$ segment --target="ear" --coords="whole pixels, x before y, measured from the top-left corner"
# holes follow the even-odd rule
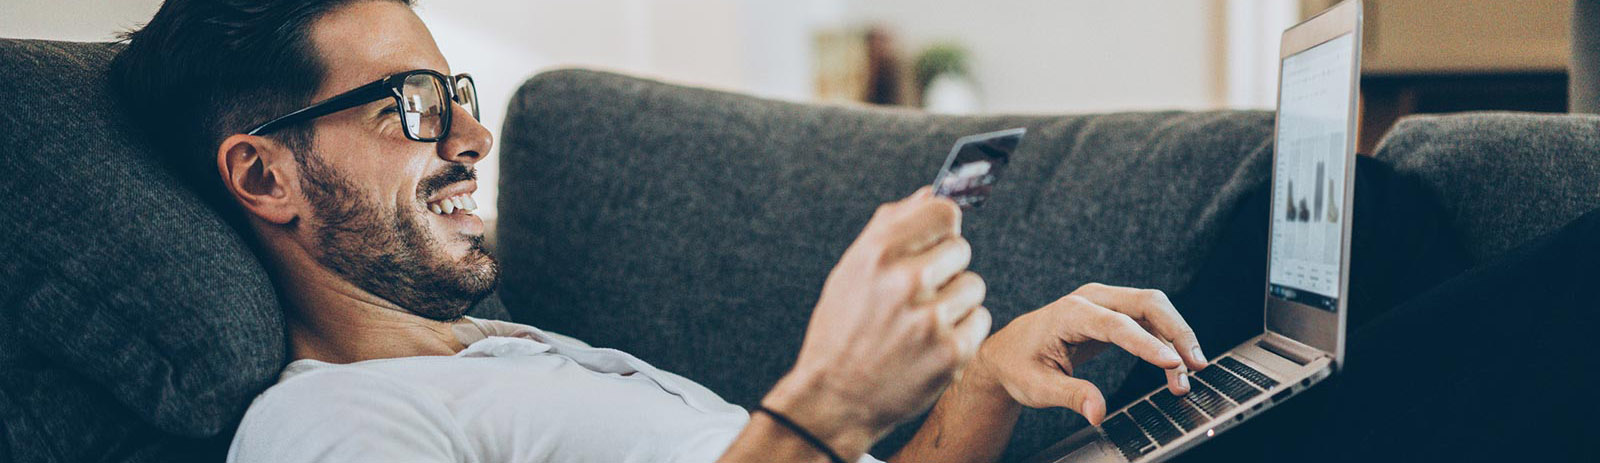
[[[216,160],[218,169],[226,187],[236,200],[249,214],[272,224],[284,225],[294,221],[301,213],[301,205],[292,193],[296,184],[298,172],[292,153],[288,148],[268,138],[242,134],[236,134],[226,138],[219,147]]]

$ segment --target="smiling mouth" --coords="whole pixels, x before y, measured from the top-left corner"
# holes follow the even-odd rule
[[[436,214],[446,216],[459,213],[464,214],[471,215],[478,209],[478,205],[469,194],[460,194],[435,201],[427,204],[429,210]]]

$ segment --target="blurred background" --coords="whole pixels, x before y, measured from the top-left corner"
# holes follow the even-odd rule
[[[565,0],[418,0],[418,14],[427,22],[454,71],[473,73],[484,98],[484,124],[498,132],[510,94],[528,77],[544,70],[566,67],[597,68],[785,100],[920,107],[943,113],[1071,113],[1146,110],[1271,109],[1275,102],[1278,36],[1283,29],[1336,2],[1330,0]],[[1367,0],[1364,54],[1362,152],[1366,153],[1395,120],[1405,114],[1497,109],[1566,112],[1573,0]],[[159,6],[160,0],[0,0],[0,37],[102,42],[147,20]],[[492,162],[481,166],[480,215],[493,220],[498,170]]]

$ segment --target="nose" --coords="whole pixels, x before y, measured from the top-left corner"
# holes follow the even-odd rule
[[[446,138],[437,144],[439,158],[449,162],[471,164],[481,161],[488,156],[493,143],[493,138],[489,130],[473,117],[471,111],[459,104],[452,102],[452,116],[450,132]]]

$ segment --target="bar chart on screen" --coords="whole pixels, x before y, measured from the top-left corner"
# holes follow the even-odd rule
[[[1282,68],[1278,125],[1273,171],[1273,206],[1269,280],[1277,291],[1290,296],[1307,291],[1324,297],[1310,299],[1331,310],[1331,300],[1338,297],[1343,224],[1345,208],[1343,191],[1351,147],[1348,126],[1351,92],[1348,81],[1352,66],[1352,38],[1345,36],[1285,59]]]
[[[1284,141],[1286,156],[1280,155],[1274,180],[1279,184],[1275,196],[1272,241],[1272,270],[1274,282],[1331,297],[1336,296],[1341,240],[1342,198],[1338,186],[1343,185],[1345,137],[1342,131],[1303,137]]]

